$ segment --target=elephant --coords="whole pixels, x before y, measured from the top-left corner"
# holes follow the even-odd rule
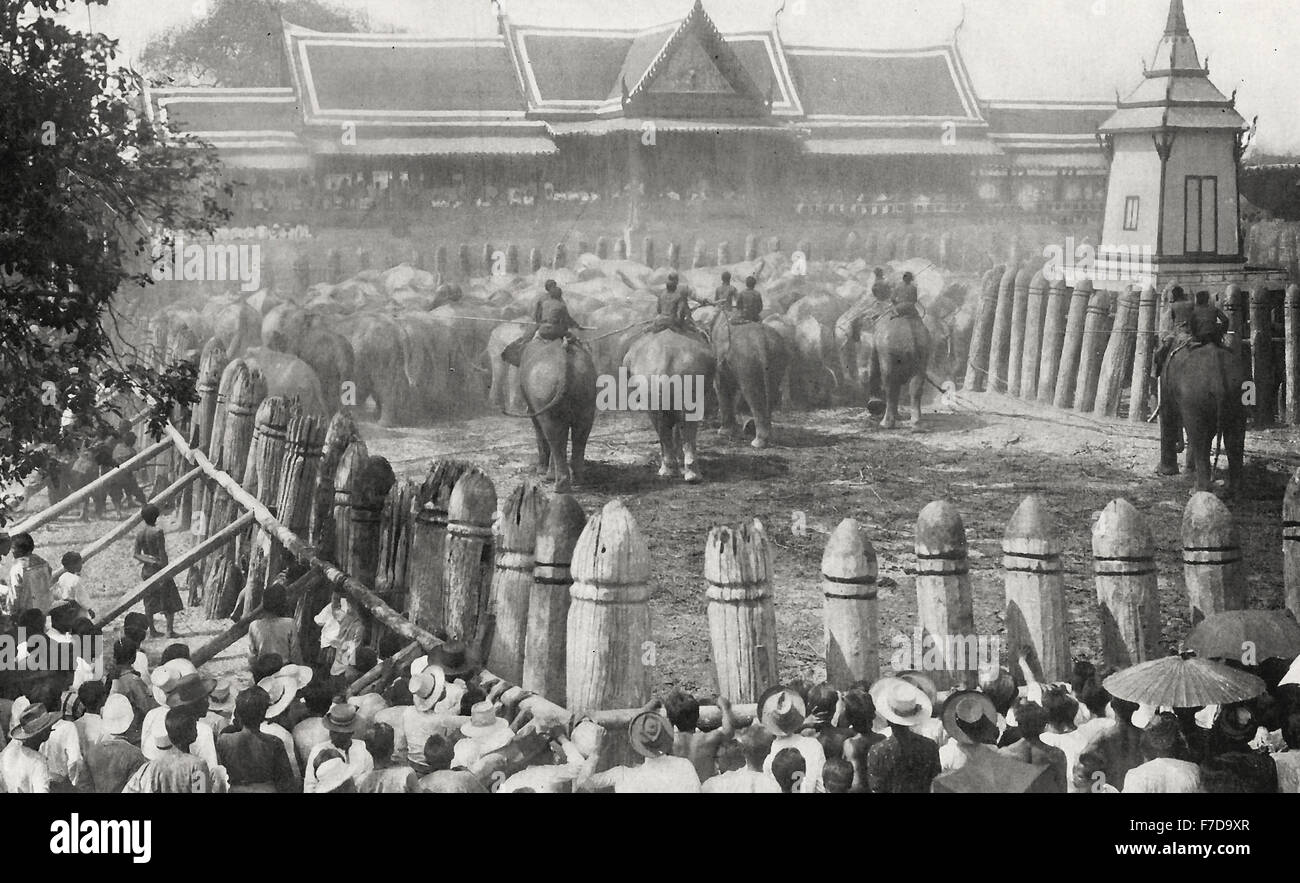
[[[788,382],[791,406],[803,407],[824,407],[829,405],[840,382],[834,328],[809,315],[793,327],[793,341],[787,341],[787,346],[792,343]]]
[[[262,319],[260,325],[260,340],[264,347],[295,355],[300,355],[301,340],[308,322],[308,313],[302,308],[292,303],[280,303],[268,311]]]
[[[772,426],[771,417],[790,358],[789,350],[779,331],[765,324],[757,322],[731,323],[730,314],[722,312],[715,319],[712,331],[712,343],[716,364],[715,384],[720,415],[719,434],[732,437],[737,427],[736,409],[741,400],[747,405],[755,423],[755,437],[751,443],[754,448],[764,448],[770,444]]]
[[[707,390],[714,380],[715,361],[709,345],[699,338],[672,330],[665,330],[655,333],[642,335],[631,344],[622,360],[622,367],[627,369],[629,378],[643,377],[648,381],[671,385],[676,379],[682,394],[677,402],[669,402],[669,407],[648,408],[649,417],[658,437],[661,451],[660,477],[675,477],[681,469],[684,480],[691,484],[703,480],[697,466],[696,440],[703,413],[703,403],[694,415],[687,411],[685,399],[686,384],[695,384],[694,389]]]
[[[1243,399],[1245,370],[1237,350],[1210,344],[1190,344],[1177,349],[1170,355],[1161,372],[1160,389],[1161,458],[1158,473],[1162,475],[1178,475],[1177,448],[1181,430],[1186,433],[1186,467],[1196,473],[1196,491],[1209,491],[1212,484],[1212,448],[1216,435],[1221,434],[1228,462],[1228,480],[1224,488],[1227,495],[1234,495],[1242,486],[1246,418],[1247,414]]]
[[[469,370],[468,357],[458,342],[458,335],[445,319],[423,310],[399,314],[365,313],[351,317],[349,341],[354,351],[354,376],[358,405],[373,397],[379,412],[379,423],[384,426],[412,425],[454,405],[468,393],[468,388],[461,380]]]
[[[565,344],[564,340],[548,341],[534,339],[525,346],[520,359],[519,376],[522,393],[535,433],[538,449],[538,470],[554,481],[556,493],[570,493],[574,482],[581,482],[583,477],[586,445],[594,420],[596,408],[596,371],[590,354],[584,347]],[[570,441],[573,450],[568,457]]]
[[[517,339],[523,331],[522,326],[514,322],[504,322],[492,329],[485,352],[491,374],[491,383],[489,393],[489,401],[492,406],[500,410],[521,411],[524,406],[518,368],[506,362],[502,356],[504,349]]]
[[[878,389],[882,390],[885,401],[885,409],[880,426],[887,430],[896,426],[899,398],[905,384],[910,395],[912,410],[911,424],[914,429],[920,425],[922,396],[926,381],[932,343],[930,332],[919,317],[903,317],[888,314],[877,319],[869,339],[868,376],[866,387],[869,394]]]
[[[268,396],[282,396],[288,399],[297,397],[306,413],[325,418],[331,417],[335,409],[328,406],[322,392],[319,379],[310,366],[296,356],[263,347],[255,347],[246,351],[242,359],[251,370],[259,370],[265,378]]]
[[[215,314],[212,321],[213,335],[225,342],[227,357],[231,359],[240,357],[245,350],[258,347],[261,343],[262,316],[253,308],[242,300],[228,305]]]
[[[355,358],[353,348],[347,337],[329,328],[319,318],[310,316],[294,353],[315,371],[319,380],[325,401],[329,406],[341,402],[344,382],[353,383],[352,392],[356,391],[354,376]],[[352,403],[359,402],[360,398],[354,398]]]

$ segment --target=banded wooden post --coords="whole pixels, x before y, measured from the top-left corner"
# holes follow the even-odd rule
[[[654,646],[650,644],[649,557],[645,539],[621,500],[611,501],[586,524],[575,547],[571,567],[573,579],[566,640],[566,696],[568,709],[580,714],[605,709],[643,706],[649,698],[647,659],[652,665]]]
[[[1093,527],[1092,538],[1096,588],[1101,620],[1102,668],[1113,666],[1123,668],[1158,657],[1161,628],[1157,578],[1152,535],[1140,513],[1126,500],[1119,498],[1108,504]]]
[[[1247,294],[1235,283],[1229,285],[1222,296],[1221,307],[1228,320],[1228,334],[1232,334],[1239,345],[1242,339],[1242,331],[1246,322]]]
[[[608,238],[604,236],[599,236],[596,241],[596,249],[595,254],[597,258],[604,260],[609,258],[610,247]],[[503,677],[509,678],[503,674]]]
[[[356,485],[369,457],[367,447],[362,439],[354,438],[348,444],[340,458],[334,473],[332,519],[334,526],[334,548],[336,564],[346,573],[352,559],[352,532],[353,526],[351,517],[352,497]]]
[[[573,580],[570,568],[574,548],[586,522],[586,516],[576,499],[566,493],[551,497],[539,526],[534,551],[533,583],[529,599],[523,674],[520,684],[526,689],[541,695],[561,706],[566,706],[566,671],[567,621],[570,602],[570,590]]]
[[[1251,378],[1255,385],[1255,403],[1252,420],[1254,426],[1260,428],[1273,425],[1276,406],[1274,387],[1273,342],[1272,338],[1273,324],[1268,291],[1260,285],[1250,292],[1249,298],[1251,339]]]
[[[1062,544],[1053,519],[1042,496],[1032,495],[1024,499],[1011,518],[1004,535],[1002,565],[1005,577],[1007,652],[1008,666],[1012,672],[1019,672],[1019,659],[1025,659],[1038,680],[1044,683],[1068,680],[1072,670],[1066,626],[1067,616],[1063,577]]]
[[[423,628],[435,631],[443,627],[446,592],[445,567],[448,508],[455,483],[473,467],[464,461],[439,460],[432,463],[428,474],[420,487],[415,503],[416,514],[413,528],[408,569],[408,617]]]
[[[493,275],[494,263],[494,256],[496,252],[495,246],[490,242],[485,242],[482,247],[480,264],[483,276],[489,276]]]
[[[224,412],[219,410],[219,391],[220,383],[227,361],[224,345],[219,338],[211,338],[204,346],[201,357],[196,389],[199,396],[199,403],[195,406],[193,419],[197,432],[195,442],[200,449],[208,451],[218,416],[224,419]],[[215,491],[215,484],[205,481],[198,485],[199,491],[196,495],[198,510],[203,513],[209,484]],[[191,573],[199,572],[197,567]]]
[[[614,258],[618,260],[627,260],[629,257],[629,244],[627,236],[619,236],[614,239]]]
[[[306,253],[300,253],[293,261],[293,268],[295,291],[300,294],[305,293],[312,284],[310,259]]]
[[[543,263],[541,248],[533,247],[529,249],[528,264],[531,273],[536,273],[541,270]]]
[[[669,243],[667,253],[667,266],[672,270],[676,270],[680,269],[681,256],[680,249],[680,245],[675,241]]]
[[[221,458],[229,395],[239,366],[245,363],[237,359],[226,364],[221,373],[218,385],[211,432],[206,451],[210,461],[219,468],[224,468]],[[219,489],[215,481],[205,477],[205,492],[199,514],[199,524],[191,528],[193,534],[200,540],[211,535],[211,525]],[[207,604],[209,598],[205,594],[205,588],[212,561],[208,559],[203,559],[187,572],[187,584],[190,604],[200,603]]]
[[[491,586],[491,605],[495,618],[488,658],[488,667],[510,683],[521,683],[523,678],[530,600],[534,579],[535,550],[538,523],[546,508],[545,491],[532,480],[525,480],[513,490],[507,499],[495,533],[496,557]]]
[[[975,635],[965,532],[961,517],[955,506],[945,501],[936,501],[927,505],[919,514],[915,531],[917,613],[924,656],[936,653],[943,667],[930,673],[938,689],[963,688],[973,689],[978,683],[978,660],[969,659],[969,651]]]
[[[507,274],[516,275],[520,274],[520,251],[517,244],[512,243],[507,247],[505,255],[505,269]]]
[[[717,251],[715,265],[720,266],[725,266],[731,264],[731,255],[730,242],[724,241],[717,246]]]
[[[656,256],[655,243],[653,237],[645,236],[642,242],[642,263],[649,268],[654,269]]]
[[[383,505],[380,519],[378,564],[374,584],[375,593],[391,607],[400,611],[405,609],[408,587],[407,571],[411,540],[420,483],[409,479],[395,482],[389,490]]]
[[[1198,492],[1193,494],[1184,510],[1181,531],[1183,550],[1184,578],[1191,610],[1191,622],[1194,626],[1207,616],[1229,610],[1246,609],[1246,589],[1240,544],[1231,514],[1225,505],[1210,492]]]
[[[235,367],[226,408],[226,419],[222,437],[222,469],[233,477],[245,474],[255,428],[254,415],[266,394],[266,383],[260,371],[251,371],[241,359],[229,363]],[[205,607],[208,620],[228,617],[243,583],[240,571],[237,546],[228,543],[213,555],[205,575]],[[212,536],[229,526],[239,514],[237,505],[228,494],[220,493],[215,495],[212,512],[208,520],[208,535]]]
[[[1088,305],[1081,349],[1079,368],[1074,400],[1074,411],[1087,412],[1092,410],[1095,402],[1103,352],[1107,342],[1107,324],[1111,296],[1109,292],[1102,290],[1093,292]]]
[[[352,440],[359,437],[354,422],[349,414],[336,411],[327,426],[322,447],[322,454],[313,496],[313,504],[308,531],[308,540],[319,556],[327,560],[335,560],[335,529],[333,521],[334,475],[344,451]]]
[[[280,492],[276,510],[278,520],[289,530],[299,536],[307,535],[315,503],[315,496],[321,467],[325,430],[317,417],[295,413],[289,419],[286,429],[286,440],[283,463],[280,472]]]
[[[1003,265],[998,265],[986,272],[982,278],[981,297],[978,314],[974,326],[963,388],[974,392],[982,391],[989,387],[986,381],[988,377],[991,345],[994,331],[1000,281],[1007,268]]]
[[[1091,279],[1082,279],[1071,294],[1066,323],[1065,337],[1053,401],[1055,408],[1070,409],[1076,393],[1078,370],[1083,347],[1088,306],[1094,292]]]
[[[1007,367],[1012,329],[1015,282],[1021,267],[1010,263],[1000,279],[996,305],[988,371],[990,376],[990,383],[987,388],[992,391],[1005,392],[1007,388]]]
[[[340,562],[348,574],[364,586],[373,590],[379,566],[381,515],[388,494],[396,480],[389,462],[381,456],[370,455],[358,473],[354,473],[350,491],[348,518],[350,522],[349,557],[346,563]],[[381,623],[374,623],[368,631],[373,647],[381,637]]]
[[[1139,293],[1130,286],[1118,299],[1115,318],[1100,367],[1098,385],[1093,412],[1096,417],[1115,417],[1118,412],[1125,371],[1133,362]]]
[[[1037,400],[1039,404],[1050,406],[1053,402],[1065,338],[1066,314],[1069,308],[1070,294],[1063,278],[1056,278],[1051,284],[1046,302],[1037,387]]]
[[[1037,398],[1038,380],[1043,344],[1043,338],[1048,286],[1042,270],[1034,274],[1028,286],[1026,310],[1024,324],[1024,341],[1021,359],[1020,394],[1022,398],[1033,401]]]
[[[1284,585],[1285,607],[1300,620],[1300,467],[1293,472],[1286,488],[1282,508],[1283,581]]]
[[[457,252],[457,262],[458,278],[462,279],[469,279],[473,274],[473,267],[470,246],[466,243],[460,243]]]
[[[434,258],[434,266],[433,270],[439,282],[445,282],[449,277],[449,264],[447,248],[445,244],[441,244],[436,247]]]
[[[300,413],[300,407],[281,396],[270,396],[263,400],[257,411],[255,433],[245,470],[243,487],[276,515],[280,491],[280,472],[286,452],[286,430],[289,419],[295,412]],[[270,578],[275,575],[271,539],[261,528],[255,526],[247,548],[248,564],[241,588],[243,595],[243,610],[250,610],[260,605],[262,593]],[[232,597],[230,604],[232,611],[237,601]],[[227,606],[223,600],[221,607]]]
[[[719,694],[739,703],[755,701],[767,687],[778,682],[776,621],[771,586],[771,556],[767,538],[761,523],[757,519],[735,526],[719,526],[711,529],[705,545],[704,568],[709,628]]]
[[[1286,289],[1284,314],[1285,328],[1285,388],[1287,421],[1293,426],[1300,425],[1300,285],[1292,284]]]
[[[1129,398],[1128,421],[1136,423],[1145,423],[1149,413],[1148,400],[1152,384],[1151,372],[1155,341],[1158,295],[1152,284],[1148,284],[1139,295],[1135,349]]]
[[[449,501],[445,563],[446,593],[444,627],[450,640],[460,639],[480,652],[485,649],[484,639],[490,636],[490,608],[493,559],[492,524],[497,505],[495,488],[489,478],[476,467],[465,473],[455,484]]]
[[[876,553],[860,524],[855,519],[845,518],[828,538],[822,559],[823,616],[827,681],[838,690],[844,690],[858,680],[875,681],[879,676],[879,651]]]
[[[556,244],[553,253],[552,263],[551,265],[554,270],[562,267],[566,267],[568,262],[567,257],[567,250],[563,242]]]
[[[693,245],[691,268],[698,268],[707,266],[707,247],[705,243],[702,239],[697,239]]]
[[[755,234],[751,233],[746,235],[744,245],[744,260],[748,262],[758,260],[759,242],[758,238]]]
[[[1030,284],[1034,274],[1028,265],[1023,265],[1017,273],[1013,287],[1012,318],[1011,332],[1006,373],[1007,385],[1006,393],[1013,397],[1020,397],[1021,391],[1022,371]]]

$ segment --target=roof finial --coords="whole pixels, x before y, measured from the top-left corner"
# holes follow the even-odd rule
[[[1165,36],[1189,36],[1189,32],[1184,9],[1183,0],[1171,0],[1165,32]]]
[[[960,19],[954,29],[951,43],[955,45],[957,41],[957,36],[964,25],[967,13],[967,8],[965,2],[962,2],[962,14]]]

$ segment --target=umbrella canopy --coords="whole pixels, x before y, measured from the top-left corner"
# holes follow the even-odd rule
[[[1118,672],[1105,679],[1103,686],[1113,696],[1141,704],[1179,708],[1226,704],[1248,700],[1265,692],[1267,686],[1260,678],[1213,661],[1197,658],[1194,653],[1186,652],[1180,655],[1144,662]]]
[[[1300,656],[1300,625],[1289,610],[1234,610],[1210,615],[1198,624],[1186,642],[1200,657],[1241,659],[1248,645],[1253,645],[1254,658],[1261,661],[1271,657],[1289,660]]]

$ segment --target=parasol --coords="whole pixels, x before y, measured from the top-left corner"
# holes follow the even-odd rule
[[[1251,650],[1253,659],[1261,661],[1271,657],[1289,660],[1300,656],[1300,624],[1288,610],[1234,610],[1210,615],[1198,624],[1187,640],[1186,646],[1204,658],[1242,659],[1247,650]]]
[[[1198,658],[1193,652],[1187,651],[1180,655],[1144,662],[1118,672],[1105,679],[1103,686],[1113,696],[1141,704],[1182,708],[1227,704],[1249,700],[1265,692],[1267,686],[1260,678],[1213,661]]]

